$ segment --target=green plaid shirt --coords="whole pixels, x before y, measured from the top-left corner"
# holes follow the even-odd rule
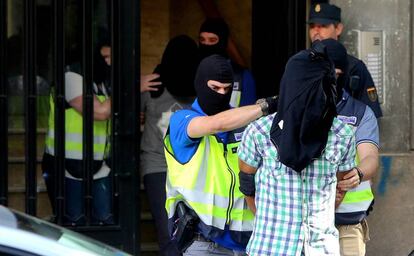
[[[278,153],[270,138],[270,130],[275,114],[262,118],[250,124],[244,132],[242,142],[238,150],[239,158],[251,166],[257,168],[255,179],[256,192],[255,201],[257,209],[253,233],[247,246],[248,255],[294,255],[298,256],[303,254],[307,256],[339,255],[339,246],[338,233],[334,225],[334,208],[337,171],[346,171],[354,167],[355,151],[355,145],[354,132],[352,127],[335,118],[328,137],[328,141],[321,157],[315,160],[302,172],[298,173],[278,161]]]

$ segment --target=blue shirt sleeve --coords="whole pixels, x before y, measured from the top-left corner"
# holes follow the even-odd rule
[[[170,121],[170,142],[175,156],[177,160],[181,163],[185,163],[189,161],[194,154],[199,144],[200,140],[199,138],[195,139],[190,138],[187,132],[187,128],[191,120],[196,117],[201,115],[196,112],[191,110],[181,110],[176,112],[171,116]]]
[[[246,68],[243,72],[242,84],[243,82],[242,88],[241,97],[239,106],[244,106],[254,104],[256,101],[256,87],[255,82],[251,73]]]
[[[364,114],[359,125],[356,130],[355,135],[356,141],[356,145],[359,145],[361,143],[371,143],[379,147],[379,130],[377,120],[374,113],[369,106],[366,106],[366,109]]]

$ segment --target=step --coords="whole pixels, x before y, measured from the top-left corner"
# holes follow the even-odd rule
[[[25,129],[23,128],[9,128],[8,130],[8,134],[11,135],[24,135],[25,131]],[[47,133],[47,128],[37,128],[37,134],[43,134],[43,135]]]
[[[141,217],[140,228],[140,232],[141,242],[156,242],[157,240],[157,234],[153,219],[149,220],[143,220]]]
[[[12,159],[9,161],[8,170],[8,184],[9,190],[15,187],[24,187],[25,185],[25,167],[24,162],[21,162],[21,160]],[[45,189],[44,178],[43,180],[42,174],[41,165],[37,163],[37,168],[36,172],[37,176],[37,184],[43,188]]]
[[[158,243],[154,242],[147,242],[143,243],[143,241],[140,245],[140,251],[141,251],[140,255],[143,256],[157,256],[158,254],[159,248]]]

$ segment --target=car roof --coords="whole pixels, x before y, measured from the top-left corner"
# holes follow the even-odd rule
[[[3,206],[0,206],[0,226],[3,226],[13,228],[17,228],[17,220],[14,214],[7,208]]]
[[[68,255],[91,256],[95,256],[96,254],[85,252],[80,251],[73,248],[68,247],[51,239],[25,231],[13,228],[2,226],[0,226],[0,234],[8,234],[0,237],[0,245],[4,247],[12,248],[20,250],[29,252],[40,255],[46,255],[50,256],[55,255],[64,256]]]
[[[0,205],[0,235],[0,246],[12,248],[42,255],[77,255],[81,256],[102,255],[130,255],[112,247],[105,244],[75,232],[70,230],[53,224],[32,216],[10,209]]]

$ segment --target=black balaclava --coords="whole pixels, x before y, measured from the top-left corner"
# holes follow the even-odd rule
[[[228,83],[233,84],[233,76],[232,69],[230,65],[226,59],[222,56],[215,54],[203,59],[200,64],[197,71],[194,83],[199,105],[204,112],[208,115],[214,115],[218,113],[226,110],[230,108],[229,104],[232,90],[230,90],[225,94],[221,94],[216,92],[207,85],[208,80],[214,80],[223,83]]]
[[[335,68],[340,69],[343,73],[338,76],[337,79],[337,86],[338,100],[341,98],[342,94],[342,90],[349,81],[348,61],[348,57],[346,48],[339,42],[337,40],[331,39],[326,39],[321,41],[322,44],[326,46],[327,54],[332,61],[333,61]]]
[[[287,64],[282,78],[279,97],[278,112],[273,122],[270,135],[273,144],[277,147],[280,161],[285,165],[298,172],[300,172],[316,158],[320,157],[322,152],[326,145],[328,136],[333,120],[336,115],[336,96],[335,72],[333,62],[327,57],[326,47],[318,41],[318,43],[313,44],[311,49],[302,51],[290,58]]]
[[[219,18],[207,18],[201,26],[199,33],[206,32],[213,33],[217,35],[219,39],[218,43],[213,45],[206,45],[199,43],[200,59],[207,57],[213,54],[218,54],[222,56],[227,57],[227,53],[226,51],[228,42],[229,34],[229,27],[223,19]]]
[[[174,96],[179,97],[188,97],[195,96],[194,81],[196,71],[199,61],[197,55],[198,52],[197,45],[193,39],[185,35],[179,35],[170,40],[167,45],[162,56],[161,62],[157,67],[154,72],[160,74],[160,76],[158,80],[162,82],[162,86],[158,87],[158,91],[151,92],[151,97],[155,98],[160,96],[165,88]]]

